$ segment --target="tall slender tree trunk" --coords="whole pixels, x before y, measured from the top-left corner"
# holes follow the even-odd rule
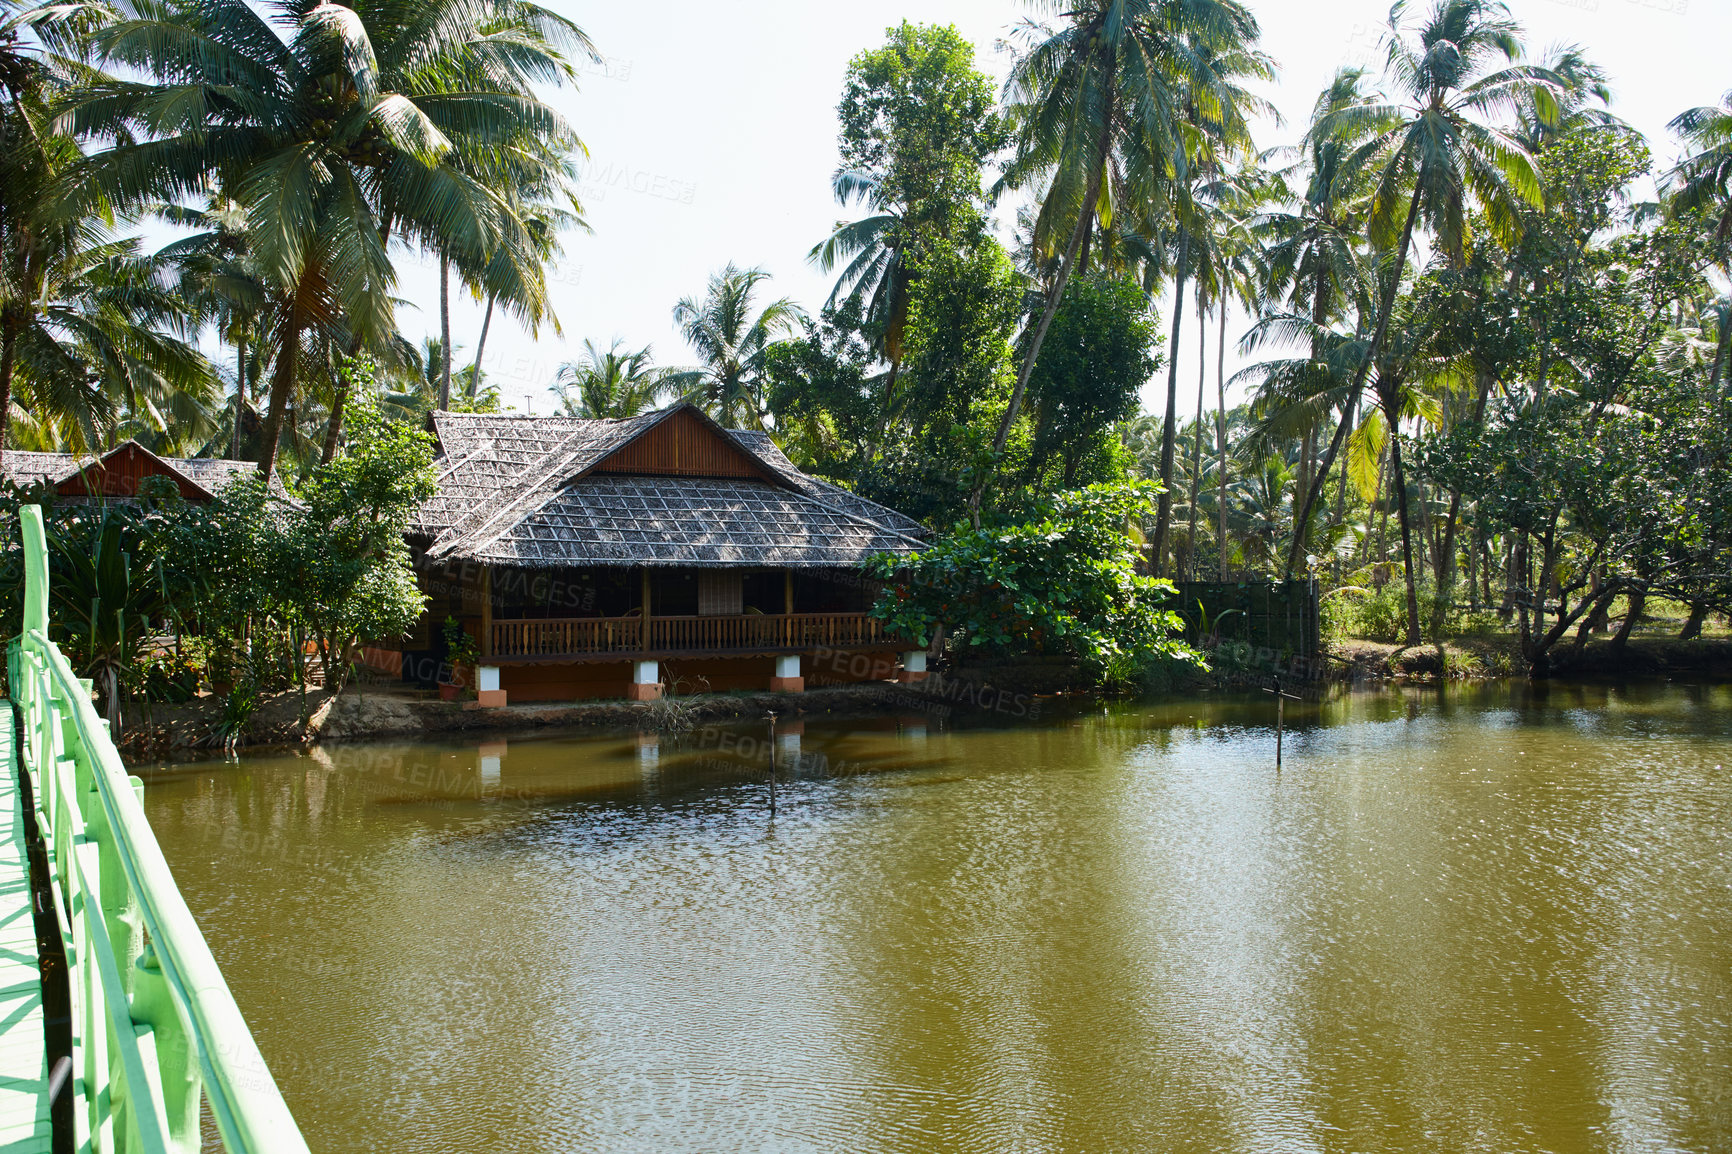
[[[0,319],[0,463],[4,460],[5,443],[9,431],[10,405],[18,330],[11,317]]]
[[[442,253],[440,257],[440,307],[442,348],[439,398],[438,409],[447,411],[450,405],[452,356],[450,314],[449,257]]]
[[[334,387],[334,396],[332,409],[327,422],[326,434],[321,453],[321,464],[328,464],[333,460],[338,447],[349,386],[347,376],[339,370]]]
[[[1225,405],[1224,366],[1224,354],[1226,335],[1226,317],[1224,300],[1218,323],[1217,360],[1217,527],[1218,579],[1225,583],[1227,576],[1227,493],[1228,471],[1227,440],[1227,417]]]
[[[1190,490],[1189,543],[1187,549],[1187,569],[1191,579],[1195,579],[1198,536],[1198,504],[1200,492],[1206,373],[1206,348],[1207,326],[1205,322],[1202,293],[1199,288],[1198,299],[1198,384]]]
[[[1171,489],[1176,431],[1176,409],[1178,352],[1182,321],[1185,284],[1188,274],[1188,232],[1181,231],[1178,249],[1173,298],[1173,315],[1169,345],[1170,351],[1167,396],[1163,429],[1161,464],[1162,491],[1159,497],[1156,528],[1151,554],[1156,573],[1164,572],[1166,565],[1166,550],[1171,511]]]
[[[294,386],[301,333],[299,320],[292,320],[285,328],[272,382],[269,406],[262,430],[262,442],[259,469],[261,477],[268,483],[273,472],[285,412]]]
[[[1708,614],[1708,604],[1704,601],[1695,601],[1690,603],[1690,610],[1686,621],[1679,635],[1679,640],[1691,640],[1699,638]]]
[[[233,460],[240,460],[241,445],[247,390],[248,342],[244,334],[237,339],[237,390],[235,403],[234,426],[232,431],[229,458]]]
[[[484,352],[496,300],[495,294],[489,294],[479,337],[468,390],[468,396],[472,400],[478,396],[482,380],[482,369]],[[894,377],[894,365],[891,372]]]
[[[1358,399],[1368,373],[1381,350],[1386,335],[1394,301],[1409,252],[1419,206],[1417,190],[1411,200],[1409,211],[1405,219],[1389,284],[1384,290],[1380,304],[1378,320],[1364,360],[1356,371],[1343,412],[1353,408]],[[1347,431],[1345,420],[1332,440],[1298,515],[1298,521],[1302,524],[1308,521],[1311,508],[1320,494],[1321,486],[1334,462]],[[1303,544],[1302,538],[1296,534],[1286,562],[1285,576],[1290,578]]]
[[[1091,230],[1103,180],[1106,155],[1110,144],[1111,112],[1110,102],[1103,118],[1102,131],[1087,193],[1079,212],[1079,219],[1068,244],[1052,289],[1019,370],[1011,399],[994,440],[990,459],[975,483],[969,501],[971,523],[978,529],[983,493],[999,468],[999,460],[1019,411],[1042,344],[1053,320],[1080,249]]]
[[[1711,390],[1717,392],[1724,376],[1729,359],[1732,354],[1732,315],[1728,315],[1717,327],[1719,329],[1715,355],[1711,371],[1710,386]]]
[[[1390,442],[1393,482],[1396,492],[1398,517],[1402,541],[1407,617],[1407,645],[1413,646],[1421,643],[1411,528],[1404,473],[1398,439],[1392,432]]]

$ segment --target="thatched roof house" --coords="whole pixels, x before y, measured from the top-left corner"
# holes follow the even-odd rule
[[[86,455],[8,450],[0,461],[0,475],[23,489],[47,486],[63,501],[136,499],[146,478],[163,476],[173,482],[186,500],[206,504],[225,486],[236,478],[257,472],[257,463],[224,459],[161,457],[130,439],[99,455]],[[281,485],[273,476],[273,488],[281,493]]]
[[[805,680],[800,658],[842,655],[842,671],[814,670],[819,678],[893,674],[895,652],[905,647],[864,614],[876,590],[858,569],[877,553],[911,553],[922,546],[923,527],[899,513],[798,471],[765,434],[723,429],[692,405],[679,405],[624,421],[436,412],[438,491],[423,507],[412,539],[431,606],[419,634],[404,651],[404,677],[425,682],[441,667],[445,649],[436,624],[455,616],[478,641],[484,702],[593,696],[655,697],[663,685],[687,682],[687,689],[799,688]]]

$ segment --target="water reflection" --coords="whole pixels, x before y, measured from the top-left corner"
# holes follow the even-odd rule
[[[166,768],[149,776],[147,808],[178,876],[315,1149],[1044,1151],[1713,1150],[1732,1148],[1732,856],[1728,687],[1469,686],[1288,703],[1284,773],[1273,772],[1273,706],[1266,696],[1102,709],[1009,731],[925,715],[854,722],[788,718],[672,734],[576,738],[529,734],[483,744],[379,744]],[[773,752],[779,783],[774,819],[766,795]]]

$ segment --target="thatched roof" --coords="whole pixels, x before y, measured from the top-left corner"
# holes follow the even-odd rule
[[[235,479],[256,473],[258,466],[253,462],[211,458],[161,457],[129,439],[99,456],[7,450],[0,462],[0,476],[23,488],[45,484],[58,488],[84,474],[93,478],[110,469],[129,476],[142,460],[156,466],[148,472],[169,477],[181,483],[182,494],[192,498],[209,499]],[[279,478],[273,473],[272,488],[280,496],[286,496]],[[111,499],[128,499],[132,494],[124,494]]]
[[[421,508],[419,532],[431,541],[427,557],[520,566],[765,566],[819,568],[856,565],[879,552],[906,553],[921,547],[922,527],[911,519],[835,486],[800,473],[765,434],[721,429],[687,404],[622,421],[437,413],[431,419],[439,442],[438,493]],[[747,463],[750,475],[715,476],[620,472],[621,451],[683,411]]]

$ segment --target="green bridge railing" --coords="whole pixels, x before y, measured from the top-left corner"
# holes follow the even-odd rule
[[[143,782],[129,776],[83,682],[48,636],[48,557],[40,507],[25,506],[19,510],[27,571],[23,631],[7,648],[9,683],[24,724],[23,761],[28,771],[67,963],[72,1013],[73,1145],[77,1151],[193,1154],[200,1149],[201,1098],[230,1152],[304,1154],[308,1149],[159,848],[141,805]]]

